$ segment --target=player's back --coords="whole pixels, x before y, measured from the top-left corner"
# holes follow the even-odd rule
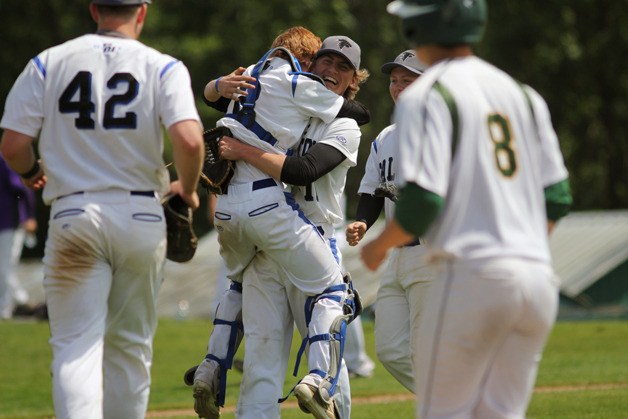
[[[178,85],[167,78],[180,76],[182,72],[173,70],[180,62],[132,39],[89,34],[44,51],[33,60],[43,80],[44,118],[40,140],[40,145],[48,178],[45,198],[49,199],[81,190],[85,191],[118,188],[130,190],[165,190],[168,180],[162,157],[163,150],[162,121],[167,127],[177,116],[177,112],[190,112],[187,104],[177,102],[171,86]],[[187,69],[181,79],[189,84]]]
[[[443,71],[438,78],[439,82],[452,96],[457,109],[457,137],[452,145],[452,163],[445,209],[432,242],[461,257],[470,259],[500,256],[515,256],[550,261],[547,239],[547,225],[543,188],[548,185],[546,172],[555,172],[555,167],[542,167],[542,154],[547,151],[542,143],[552,142],[555,138],[542,138],[523,87],[505,73],[480,59],[473,57],[449,62],[432,71]]]

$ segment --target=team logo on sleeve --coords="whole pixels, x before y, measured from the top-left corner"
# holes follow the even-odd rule
[[[347,143],[347,139],[343,136],[338,135],[337,137],[336,135],[336,140],[343,144],[346,144]]]

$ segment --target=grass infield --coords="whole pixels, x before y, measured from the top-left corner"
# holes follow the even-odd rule
[[[628,321],[616,321],[559,322],[554,329],[545,351],[538,375],[536,388],[528,412],[528,418],[604,418],[628,418]],[[51,355],[47,341],[49,330],[46,322],[14,321],[0,322],[0,418],[53,418],[49,367]],[[183,384],[182,377],[184,370],[202,360],[210,327],[209,320],[185,320],[161,319],[155,341],[152,387],[148,418],[196,418],[192,409],[193,401],[190,389]],[[414,398],[378,363],[373,378],[352,380],[353,409],[351,419],[414,418]],[[222,417],[232,419],[241,375],[233,370],[229,376],[226,406]],[[292,396],[282,407],[282,418],[311,417],[300,413]],[[369,355],[375,360],[373,326],[372,321],[363,321]],[[285,389],[286,393],[298,381],[291,374],[298,345],[295,338]],[[305,374],[305,362],[301,363],[299,377]]]

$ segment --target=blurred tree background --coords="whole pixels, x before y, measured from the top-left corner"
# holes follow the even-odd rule
[[[574,210],[609,209],[628,208],[628,175],[626,169],[628,154],[628,73],[625,68],[628,51],[628,0],[530,0],[525,2],[510,0],[488,0],[490,17],[484,41],[476,47],[478,55],[502,68],[519,80],[536,88],[547,100],[568,166],[575,200]],[[206,127],[212,127],[220,116],[200,101],[203,87],[208,80],[231,71],[238,66],[252,64],[265,52],[276,35],[290,26],[304,25],[323,38],[330,35],[348,35],[362,47],[362,66],[370,71],[371,77],[362,87],[357,97],[371,109],[372,122],[364,127],[358,167],[350,171],[347,188],[349,219],[354,214],[358,188],[370,144],[379,131],[391,122],[392,103],[388,91],[388,79],[380,71],[380,66],[408,47],[402,37],[398,19],[385,13],[385,0],[302,0],[298,2],[283,0],[243,0],[236,2],[209,0],[153,0],[141,39],[144,43],[182,60],[189,68],[200,114]],[[42,50],[96,29],[88,11],[89,0],[50,0],[42,1],[0,0],[0,111],[11,86],[28,61]],[[208,229],[206,217],[197,212],[198,229],[201,234]],[[42,204],[40,215],[43,227],[48,214]]]

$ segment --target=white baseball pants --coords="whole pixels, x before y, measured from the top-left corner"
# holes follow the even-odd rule
[[[423,259],[427,246],[417,245],[405,247],[396,248],[391,251],[387,267],[383,274],[377,296],[375,308],[375,325],[376,353],[385,368],[405,387],[410,391],[414,393],[413,355],[422,350],[421,343],[417,341],[418,329],[421,314],[433,275],[433,271]]]
[[[305,325],[305,304],[307,296],[290,282],[285,271],[264,254],[260,253],[245,272],[243,288],[243,319],[245,326],[245,343],[244,370],[236,413],[237,418],[278,418],[280,414],[280,406],[276,401],[285,395],[283,387],[287,368],[291,371],[293,366],[288,364],[293,333],[293,324],[296,324],[302,337],[308,335],[308,329]],[[331,324],[336,317],[342,314],[342,307],[329,300],[323,300],[315,306],[309,330],[310,336],[329,332]],[[307,353],[308,370],[317,369],[328,372],[330,361],[329,346],[328,342],[317,342],[312,344]],[[349,418],[351,406],[349,379],[346,366],[343,360],[340,371],[336,394],[342,418]]]
[[[421,319],[417,341],[420,349],[415,356],[417,407],[417,418],[523,418],[532,393],[538,366],[546,340],[554,324],[558,305],[558,280],[549,264],[517,258],[495,258],[482,261],[444,263],[442,270],[432,283]]]
[[[111,190],[68,196],[53,202],[44,259],[44,286],[50,322],[52,353],[53,399],[57,418],[92,419],[104,418],[119,419],[144,418],[149,397],[152,342],[157,323],[155,305],[157,294],[162,281],[166,244],[165,224],[161,205],[155,197],[133,196],[124,191]]]
[[[22,251],[25,232],[20,228],[8,229],[0,231],[0,319],[11,319],[16,303],[27,303],[28,295],[19,282],[16,272]]]

